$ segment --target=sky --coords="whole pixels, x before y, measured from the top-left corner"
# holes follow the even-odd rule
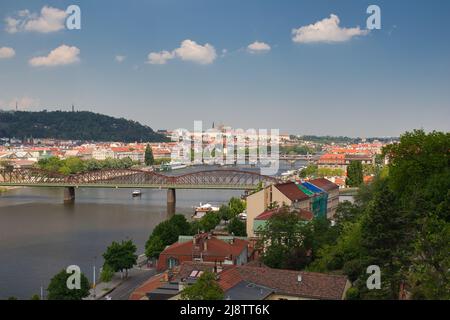
[[[234,128],[279,129],[281,133],[351,136],[355,137],[396,136],[407,130],[417,129],[450,131],[450,31],[447,20],[450,13],[450,2],[445,0],[422,1],[302,0],[118,0],[46,1],[0,0],[0,109],[14,109],[17,100],[19,110],[70,110],[73,103],[76,110],[86,110],[134,120],[158,129],[193,128],[195,120],[202,120],[204,129],[210,128],[213,122],[228,125]],[[68,30],[66,9],[71,5],[78,5],[81,11],[81,30]],[[366,11],[369,5],[377,5],[381,11],[381,29],[368,30],[366,21],[370,15]]]

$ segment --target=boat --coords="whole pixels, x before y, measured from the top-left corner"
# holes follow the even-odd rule
[[[173,162],[169,163],[169,170],[174,170],[183,169],[187,167],[187,164],[186,164],[179,162]]]
[[[194,213],[192,217],[194,219],[201,219],[206,213],[211,212],[218,212],[220,208],[216,206],[214,206],[208,203],[204,204],[200,203],[200,205],[194,208]]]
[[[243,221],[246,221],[247,219],[247,214],[244,210],[244,212],[240,213],[238,216],[239,219]]]
[[[132,192],[132,196],[135,197],[141,196],[141,191],[139,190],[135,190]]]

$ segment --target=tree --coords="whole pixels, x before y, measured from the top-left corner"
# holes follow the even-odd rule
[[[104,264],[100,275],[100,280],[103,282],[107,282],[111,281],[114,275],[114,271],[112,267],[107,264]]]
[[[366,293],[368,297],[374,294],[378,294],[378,298],[397,299],[402,278],[400,273],[401,269],[406,263],[409,242],[408,231],[408,222],[399,206],[395,194],[388,188],[388,181],[384,180],[378,180],[377,184],[372,202],[368,208],[366,217],[362,223],[362,246],[367,251],[366,265],[378,265],[381,269],[383,276],[382,290],[371,291]]]
[[[89,295],[90,286],[87,277],[81,272],[80,285],[80,289],[69,289],[67,285],[67,280],[71,274],[67,273],[66,270],[62,270],[52,278],[49,285],[47,289],[48,293],[47,298],[49,300],[81,300]]]
[[[318,166],[316,165],[308,165],[307,167],[300,171],[300,177],[304,178],[308,177],[312,177],[317,175],[318,173]]]
[[[34,294],[31,296],[31,300],[40,300],[40,296],[38,294]]]
[[[359,187],[363,182],[363,172],[362,163],[359,161],[351,161],[350,164],[347,169],[347,177],[346,182],[347,186],[354,187]]]
[[[200,220],[200,225],[203,231],[208,232],[215,228],[220,222],[220,217],[218,213],[212,212],[207,212]]]
[[[258,249],[262,252],[261,257],[262,262],[268,266],[273,268],[300,269],[304,268],[309,261],[312,248],[312,226],[300,219],[297,213],[292,212],[286,207],[282,207],[279,212],[270,217],[265,226],[259,229],[260,239],[257,245]]]
[[[145,248],[145,253],[148,258],[158,258],[161,252],[164,250],[165,246],[163,242],[159,236],[157,235],[152,235],[147,242]]]
[[[186,300],[224,300],[224,293],[222,289],[217,282],[214,274],[206,270],[198,279],[195,283],[185,288],[181,293],[181,299]]]
[[[224,204],[219,208],[218,214],[222,220],[228,221],[232,219],[234,216],[229,206]]]
[[[231,234],[238,236],[246,237],[247,236],[246,229],[246,223],[242,221],[237,217],[236,217],[232,219],[231,220],[227,226],[227,231]]]
[[[133,243],[131,239],[126,241],[122,240],[120,243],[113,241],[111,245],[107,249],[103,255],[104,261],[104,268],[107,264],[114,272],[120,271],[121,273],[126,272],[126,278],[128,275],[128,269],[132,268],[136,264],[137,258],[136,252],[137,248]]]
[[[145,150],[145,163],[148,167],[149,166],[154,164],[154,159],[151,146],[148,143]]]
[[[162,222],[157,225],[154,229],[146,243],[145,250],[147,257],[152,258],[157,258],[166,246],[170,245],[178,241],[178,237],[181,235],[189,235],[194,234],[198,231],[193,231],[194,228],[191,226],[184,215],[175,214],[168,220]]]
[[[232,197],[229,201],[228,205],[230,209],[232,217],[234,217],[243,212],[244,210],[245,212],[245,202],[238,198],[234,197]]]

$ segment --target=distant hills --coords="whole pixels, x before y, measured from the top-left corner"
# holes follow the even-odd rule
[[[21,139],[26,137],[41,138],[50,138],[66,140],[101,141],[142,142],[151,142],[168,141],[166,137],[155,132],[152,128],[142,125],[138,122],[85,111],[76,111],[72,112],[58,111],[44,111],[39,112],[9,111],[0,111],[0,137],[15,138]]]

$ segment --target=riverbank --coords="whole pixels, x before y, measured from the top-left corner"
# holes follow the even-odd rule
[[[7,191],[17,189],[22,187],[10,186],[1,186],[0,189],[0,193],[7,192]]]

